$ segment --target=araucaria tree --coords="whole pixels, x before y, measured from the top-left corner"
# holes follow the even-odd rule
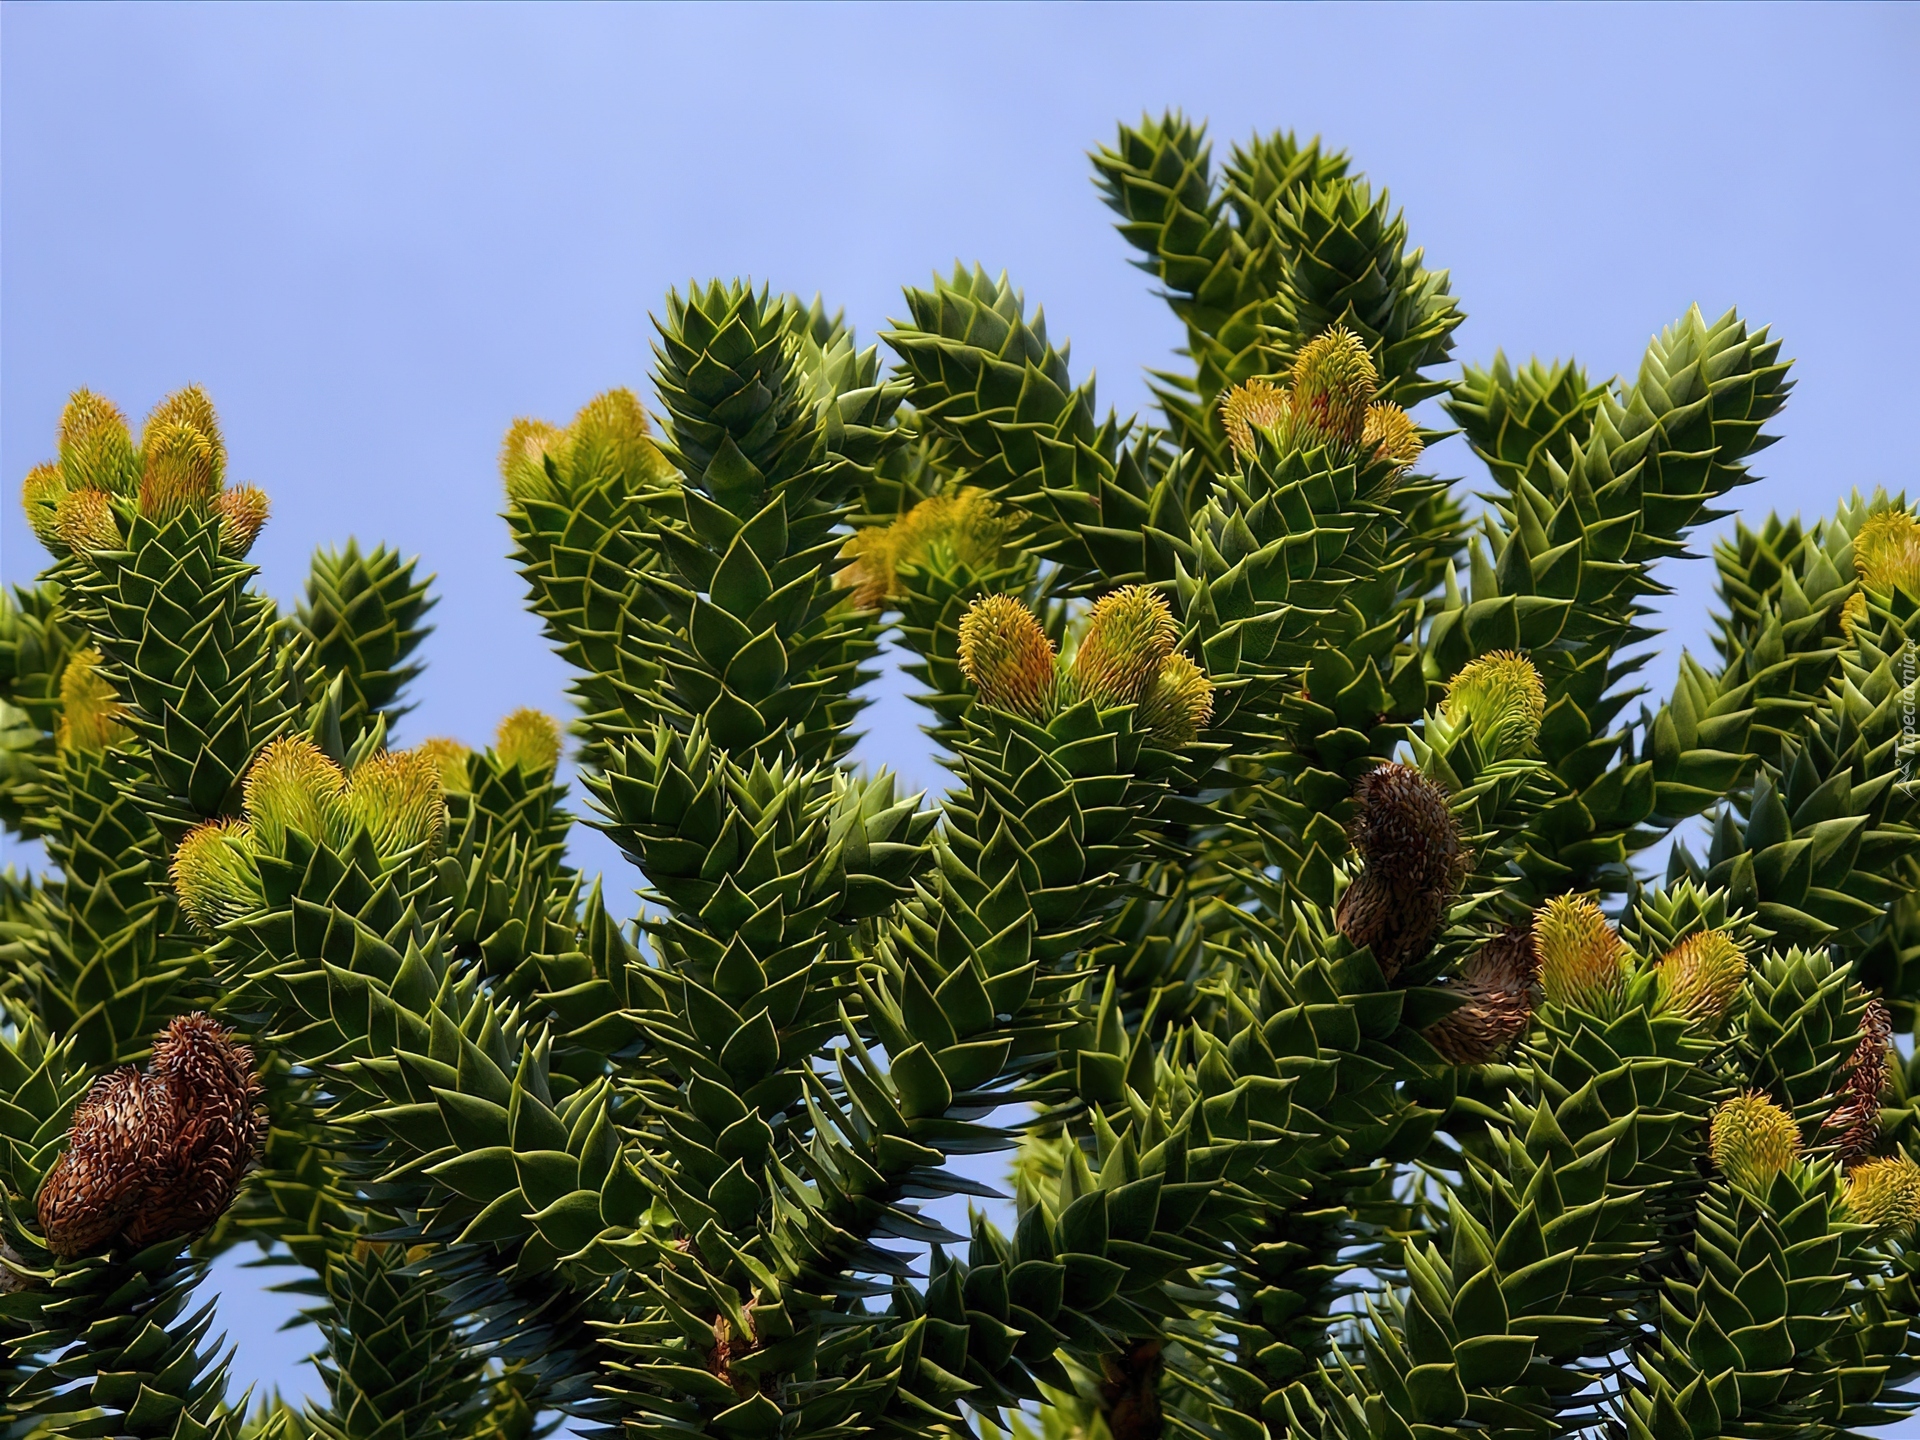
[[[294,614],[259,592],[246,557],[268,502],[234,483],[208,397],[191,388],[162,401],[137,437],[110,401],[79,391],[23,498],[53,564],[0,609],[0,816],[46,846],[47,871],[4,878],[0,1133],[7,1436],[526,1437],[561,1411],[635,1440],[833,1440],[1034,1430],[1055,1438],[1836,1437],[1902,1416],[1920,1348],[1912,1031],[1920,998],[1920,831],[1911,784],[1920,525],[1902,498],[1853,496],[1829,519],[1739,525],[1718,545],[1718,636],[1657,703],[1640,687],[1658,578],[1744,483],[1790,388],[1778,341],[1735,316],[1678,318],[1629,379],[1594,382],[1573,362],[1446,367],[1461,310],[1388,201],[1320,145],[1259,136],[1216,169],[1201,129],[1173,115],[1123,130],[1094,160],[1099,188],[1186,329],[1186,369],[1156,374],[1157,420],[1106,419],[1016,289],[976,269],[907,292],[888,367],[823,310],[735,282],[671,293],[656,327],[653,416],[616,388],[563,425],[515,421],[502,451],[507,529],[532,608],[574,674],[570,798],[556,721],[516,711],[487,748],[393,741],[431,600],[413,565],[382,549],[320,552]],[[262,1245],[312,1306],[324,1403],[232,1394],[209,1312],[188,1298],[213,1255]],[[854,763],[861,694],[889,635],[918,682],[953,788],[929,801]],[[574,817],[609,836],[636,868],[642,919],[626,927],[566,857]],[[1458,426],[1487,470],[1479,496],[1420,468],[1433,423]]]

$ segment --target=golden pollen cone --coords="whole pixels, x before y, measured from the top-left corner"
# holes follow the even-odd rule
[[[1712,1028],[1726,1015],[1747,973],[1748,963],[1739,945],[1723,930],[1707,930],[1688,935],[1655,964],[1661,1008],[1672,1010],[1705,1027]]]
[[[848,538],[840,557],[851,562],[836,575],[836,583],[852,590],[856,609],[879,609],[889,599],[904,593],[902,573],[914,569],[947,570],[961,565],[980,572],[1000,563],[1013,523],[985,493],[970,486],[928,497],[887,525],[868,527]]]
[[[562,750],[562,739],[559,723],[537,709],[521,708],[512,712],[501,721],[497,729],[494,746],[495,753],[503,763],[518,766],[530,776],[550,776],[557,766]]]
[[[1490,759],[1507,759],[1527,754],[1534,748],[1545,711],[1545,691],[1541,677],[1530,660],[1516,652],[1498,651],[1472,659],[1448,684],[1443,707],[1447,719],[1457,725],[1471,721],[1482,748]]]
[[[269,517],[270,505],[267,495],[255,485],[242,485],[222,490],[214,499],[214,510],[220,516],[221,547],[224,552],[238,558],[244,558],[250,551]]]
[[[1867,588],[1885,593],[1901,587],[1920,595],[1920,521],[1905,510],[1886,510],[1869,517],[1853,540],[1856,570]]]
[[[983,704],[1033,719],[1041,719],[1053,704],[1055,651],[1032,612],[1016,597],[995,594],[975,600],[962,619],[959,631],[959,661],[962,671],[977,689]]]
[[[124,541],[110,498],[105,492],[93,488],[67,492],[59,501],[55,511],[55,529],[61,541],[77,555],[88,555],[102,551],[119,550]]]
[[[1800,1134],[1790,1115],[1762,1093],[1748,1092],[1726,1101],[1713,1115],[1710,1131],[1710,1150],[1715,1165],[1732,1181],[1763,1195],[1775,1177],[1792,1165],[1801,1148]]]
[[[1920,1167],[1909,1156],[1902,1155],[1868,1160],[1855,1166],[1847,1172],[1843,1198],[1846,1207],[1859,1223],[1879,1229],[1910,1232],[1920,1220]]]
[[[1212,717],[1214,687],[1203,671],[1186,656],[1174,653],[1162,664],[1140,705],[1139,722],[1165,749],[1177,750],[1193,742]]]
[[[144,451],[144,466],[138,491],[140,513],[159,526],[184,513],[199,513],[210,507],[219,490],[219,469],[211,442],[197,428],[181,420],[158,426],[149,425]]]
[[[1547,1000],[1558,1005],[1584,1010],[1602,1018],[1610,1018],[1624,997],[1627,977],[1627,953],[1624,945],[1593,899],[1563,895],[1552,898],[1535,916],[1535,943],[1541,959],[1541,984]]]
[[[1283,427],[1290,413],[1290,397],[1288,392],[1262,377],[1255,377],[1229,389],[1222,398],[1220,405],[1222,424],[1233,450],[1241,455],[1251,455],[1256,447],[1256,431],[1272,431]]]
[[[22,485],[22,503],[30,528],[44,545],[62,543],[57,516],[60,502],[68,492],[63,476],[55,465],[42,463],[30,470]]]
[[[1178,640],[1178,629],[1165,598],[1145,586],[1124,586],[1098,599],[1089,612],[1086,628],[1073,660],[1073,673],[1080,695],[1104,707],[1140,703]]]
[[[209,397],[198,385],[190,385],[164,398],[149,415],[143,428],[142,451],[148,454],[162,432],[174,426],[183,426],[201,436],[211,460],[211,489],[216,492],[224,479],[227,453],[218,420]]]
[[[1366,410],[1361,441],[1362,447],[1380,460],[1392,464],[1397,471],[1404,471],[1415,463],[1423,452],[1424,444],[1413,421],[1400,406],[1389,403],[1375,403]]]
[[[64,488],[72,490],[93,489],[120,496],[131,493],[141,470],[125,417],[112,402],[83,388],[73,394],[64,410],[59,427],[59,464]]]
[[[1328,437],[1359,445],[1364,436],[1368,408],[1373,403],[1377,374],[1364,342],[1352,332],[1337,324],[1308,342],[1298,353],[1292,372],[1292,413],[1296,422],[1309,424]]]

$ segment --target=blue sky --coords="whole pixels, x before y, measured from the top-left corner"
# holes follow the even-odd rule
[[[49,452],[64,395],[86,384],[138,416],[167,390],[197,379],[221,408],[236,476],[269,490],[275,517],[255,554],[269,590],[290,603],[316,543],[387,540],[441,576],[429,672],[401,738],[443,733],[483,742],[499,715],[523,703],[560,710],[564,671],[545,650],[505,555],[494,454],[508,421],[527,412],[562,421],[600,388],[646,385],[650,314],[670,284],[741,273],[842,306],[864,336],[902,312],[900,289],[959,259],[1007,269],[1122,413],[1147,405],[1141,367],[1166,364],[1179,329],[1112,230],[1084,158],[1122,119],[1174,105],[1211,120],[1219,148],[1257,128],[1319,133],[1396,196],[1431,266],[1450,269],[1465,311],[1459,357],[1578,355],[1596,374],[1633,369],[1649,335],[1696,301],[1712,316],[1733,305],[1783,336],[1800,382],[1744,507],[1824,513],[1852,486],[1915,487],[1908,359],[1920,316],[1911,252],[1920,208],[1920,8],[1888,6],[1106,6],[0,5],[0,469],[11,486]],[[248,1380],[304,1385],[262,1322],[273,1308],[239,1276],[222,1307]],[[929,782],[938,779],[893,685],[861,751]],[[1673,566],[1672,641],[1704,648],[1711,580],[1703,563]],[[0,573],[24,582],[43,559],[11,498],[0,521]],[[1478,478],[1457,441],[1433,452],[1443,472]]]

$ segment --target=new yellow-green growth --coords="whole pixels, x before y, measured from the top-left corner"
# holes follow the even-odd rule
[[[1055,651],[1032,612],[1014,596],[994,595],[975,600],[962,619],[959,629],[959,661],[962,671],[979,692],[984,704],[1034,719],[1042,717],[1052,703],[1055,678]]]
[[[431,852],[445,835],[446,811],[438,758],[418,750],[377,754],[358,766],[348,780],[345,799],[352,818],[368,832],[382,857],[392,857],[424,845]]]
[[[1564,895],[1549,900],[1535,916],[1534,934],[1543,991],[1548,1002],[1605,1017],[1611,1015],[1624,997],[1627,977],[1627,948],[1593,899]]]
[[[552,492],[552,481],[547,468],[550,462],[558,466],[568,449],[565,432],[545,421],[522,416],[511,424],[504,440],[499,464],[509,499],[517,502],[548,498]]]
[[[1178,629],[1165,598],[1144,586],[1123,586],[1096,601],[1088,615],[1086,627],[1073,660],[1073,676],[1079,695],[1104,707],[1141,703],[1178,640]]]
[[[650,436],[650,422],[632,389],[618,386],[592,398],[576,415],[568,431],[569,460],[576,484],[594,478],[643,473],[654,479],[665,479],[674,472]]]
[[[382,860],[395,860],[422,847],[431,854],[443,840],[446,820],[441,751],[433,749],[378,753],[366,759],[349,776],[306,736],[286,736],[269,744],[251,766],[242,785],[246,819],[212,821],[189,833],[178,848],[172,868],[175,887],[190,918],[207,929],[244,911],[259,886],[251,865],[256,853],[282,853],[295,830],[310,842],[341,848],[353,845],[355,830],[364,830]]]
[[[501,721],[496,732],[494,751],[503,763],[517,766],[529,776],[547,776],[553,773],[561,756],[562,738],[558,723],[543,712],[530,708],[521,708],[512,712]],[[442,752],[430,751],[437,767],[445,764]]]
[[[1866,594],[1862,591],[1855,591],[1849,595],[1843,604],[1840,617],[1840,626],[1843,637],[1850,643],[1855,641],[1857,627],[1868,618],[1869,604]]]
[[[75,652],[62,673],[60,686],[61,708],[56,730],[56,743],[59,748],[97,754],[127,741],[132,733],[121,722],[126,712],[110,684],[99,671],[104,659],[97,648],[87,647]]]
[[[466,792],[469,788],[468,762],[473,752],[470,748],[457,740],[447,737],[433,737],[422,742],[417,748],[421,753],[431,757],[438,769],[444,790],[450,793]]]
[[[1356,445],[1362,441],[1377,382],[1377,372],[1363,340],[1344,327],[1335,325],[1301,347],[1292,369],[1292,408],[1297,418],[1309,421],[1322,432]]]
[[[1213,703],[1213,685],[1199,666],[1182,654],[1174,653],[1164,661],[1140,704],[1139,723],[1165,748],[1178,749],[1192,742],[1211,719]]]
[[[1729,1099],[1713,1113],[1710,1130],[1710,1151],[1714,1164],[1730,1181],[1763,1195],[1776,1177],[1794,1163],[1801,1149],[1801,1135],[1791,1116],[1764,1094],[1751,1091]]]
[[[855,606],[865,609],[878,608],[901,591],[901,573],[912,568],[941,568],[958,563],[980,571],[998,563],[1013,525],[1010,517],[984,492],[969,486],[927,497],[888,525],[864,528],[848,539],[841,556],[850,562],[838,575],[838,583],[851,589]]]
[[[564,431],[542,420],[523,417],[514,421],[507,433],[500,456],[500,468],[510,502],[553,499],[558,493],[557,485],[573,489],[624,476],[637,476],[649,484],[669,484],[677,473],[651,437],[649,419],[632,391],[621,386],[590,399]]]
[[[244,780],[244,803],[254,828],[263,842],[277,850],[283,845],[286,831],[293,828],[315,842],[336,841],[344,816],[345,776],[329,757],[306,737],[290,736],[271,742],[256,760]]]
[[[205,823],[186,834],[176,849],[170,868],[172,881],[183,910],[195,925],[208,932],[249,912],[257,902],[259,893],[254,864],[253,839],[250,827],[242,820],[223,819]]]
[[[1888,592],[1901,587],[1920,594],[1920,523],[1908,511],[1888,509],[1872,516],[1863,524],[1854,539],[1854,559],[1857,572],[1863,584],[1873,591]]]
[[[1920,1166],[1904,1153],[1893,1157],[1868,1160],[1854,1167],[1847,1173],[1844,1191],[1844,1204],[1859,1223],[1880,1229],[1909,1233],[1920,1220]]]
[[[1710,1029],[1719,1023],[1732,1004],[1747,973],[1748,963],[1739,943],[1723,930],[1707,930],[1688,935],[1655,963],[1660,1005]]]
[[[1494,760],[1523,756],[1534,749],[1545,708],[1545,688],[1539,673],[1530,660],[1516,652],[1498,651],[1470,660],[1448,684],[1444,705],[1445,717],[1457,726],[1470,721],[1484,753]]]

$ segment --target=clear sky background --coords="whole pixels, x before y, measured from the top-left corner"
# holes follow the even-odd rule
[[[1712,317],[1731,305],[1783,336],[1800,382],[1743,508],[1823,514],[1852,486],[1914,487],[1912,346],[1920,321],[1913,253],[1920,207],[1920,8],[1909,6],[1097,6],[51,5],[0,5],[0,469],[10,487],[50,452],[63,398],[81,384],[110,394],[134,417],[190,379],[212,392],[230,444],[232,474],[271,493],[275,517],[254,553],[267,588],[290,605],[315,544],[387,540],[440,575],[429,670],[401,739],[444,733],[482,744],[499,716],[522,703],[562,710],[563,667],[546,652],[505,553],[495,456],[505,425],[522,413],[563,421],[597,390],[631,384],[649,403],[649,312],[689,277],[746,275],[841,306],[864,337],[904,312],[899,290],[960,259],[1009,271],[1072,347],[1075,378],[1098,369],[1102,405],[1146,407],[1142,367],[1166,364],[1180,330],[1113,230],[1084,158],[1123,119],[1173,106],[1210,120],[1219,150],[1255,129],[1319,134],[1395,195],[1430,266],[1449,269],[1468,318],[1457,334],[1461,359],[1577,355],[1596,375],[1634,370],[1649,335],[1697,301]],[[224,1267],[222,1317],[241,1347],[237,1376],[302,1392],[312,1332],[275,1338],[279,1304]],[[860,755],[938,783],[899,685],[883,682]],[[1712,583],[1702,562],[1668,573],[1672,643],[1704,648]],[[0,517],[0,573],[21,583],[45,560],[10,496]],[[1457,440],[1430,453],[1443,473],[1483,479]],[[610,849],[582,847],[618,888],[631,884]]]

